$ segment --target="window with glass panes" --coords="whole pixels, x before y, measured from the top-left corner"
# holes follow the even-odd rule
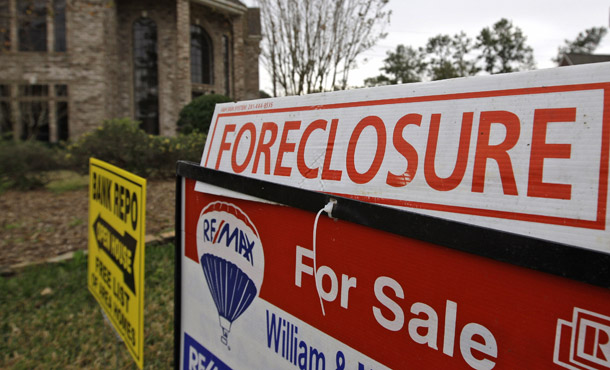
[[[193,83],[204,84],[213,84],[213,51],[211,39],[206,31],[199,25],[191,25],[191,50],[190,54],[191,60],[191,79]]]

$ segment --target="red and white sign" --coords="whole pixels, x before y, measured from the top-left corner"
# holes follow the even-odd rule
[[[610,369],[610,317],[578,308],[574,308],[573,321],[568,323],[566,320],[558,320],[554,357],[554,362],[563,367],[569,369],[583,370],[598,369]]]
[[[610,294],[609,290],[407,238],[323,216],[318,222],[315,255],[312,236],[315,214],[288,207],[201,193],[194,190],[195,182],[186,178],[183,182],[182,239],[181,369],[387,369],[610,369]],[[322,284],[318,293],[314,276],[314,258]],[[246,308],[235,315],[245,301]]]
[[[610,139],[610,62],[593,65],[561,68],[497,76],[487,76],[419,84],[413,84],[218,105],[215,113],[201,162],[202,166],[274,182],[401,208],[420,213],[545,239],[610,253],[610,234],[608,230],[608,170]],[[199,183],[197,190],[223,195],[236,195]]]

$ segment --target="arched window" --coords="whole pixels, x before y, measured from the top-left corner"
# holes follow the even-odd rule
[[[229,37],[225,35],[222,36],[223,48],[223,65],[224,69],[223,71],[224,75],[225,93],[226,96],[230,96],[230,50]]]
[[[193,83],[206,84],[213,84],[213,50],[211,38],[203,28],[197,25],[191,25],[191,79]]]
[[[0,0],[0,52],[6,52],[11,50],[11,43],[14,40],[11,40],[11,16],[10,5],[8,0]],[[0,94],[2,90],[0,86]],[[0,109],[0,114],[2,112]]]
[[[17,1],[18,22],[19,51],[47,51],[47,5],[46,1],[36,0]]]
[[[133,43],[134,87],[135,119],[141,122],[140,127],[150,134],[159,134],[158,93],[157,49],[157,30],[155,22],[147,18],[140,18],[133,23]]]
[[[54,38],[54,50],[57,52],[64,52],[67,50],[66,39],[66,16],[65,12],[66,6],[66,0],[54,0],[53,5],[53,16]]]

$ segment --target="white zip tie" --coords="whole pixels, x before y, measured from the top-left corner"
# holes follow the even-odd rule
[[[316,254],[316,244],[317,226],[319,218],[322,212],[326,212],[328,216],[332,218],[332,212],[333,208],[337,200],[331,199],[324,207],[318,211],[314,222],[313,235],[313,262],[314,276],[316,284],[316,290],[319,298],[323,316],[325,316],[325,312],[322,298],[320,292],[322,288],[322,283],[321,279],[322,278],[318,279],[317,267],[316,262],[317,255]]]

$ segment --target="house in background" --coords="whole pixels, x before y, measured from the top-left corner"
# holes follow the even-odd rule
[[[256,99],[259,95],[258,61],[260,52],[260,14],[258,8],[249,8],[236,0],[0,0],[0,136],[10,132],[18,139],[32,138],[52,142],[79,136],[97,127],[103,119],[118,117],[131,117],[141,122],[141,127],[151,134],[174,135],[179,112],[193,97],[211,93],[225,94],[236,100]]]
[[[610,61],[610,55],[600,54],[588,54],[570,53],[566,53],[562,58],[558,66],[565,66],[585,64],[593,63],[606,62]]]

